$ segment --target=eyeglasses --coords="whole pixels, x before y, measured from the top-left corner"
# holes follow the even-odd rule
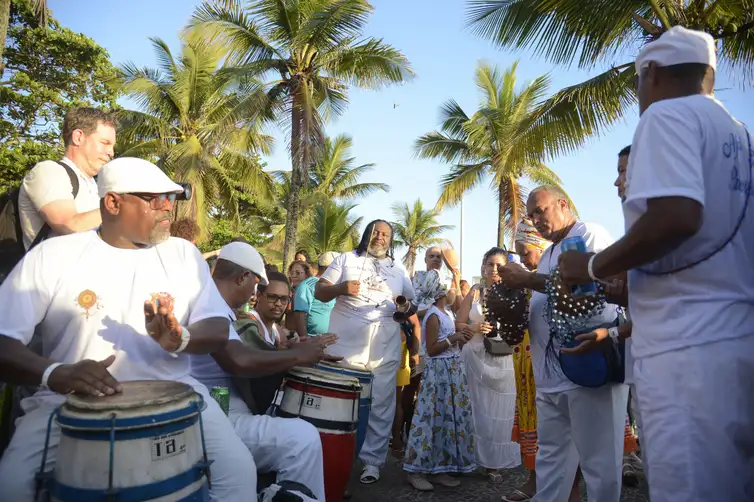
[[[148,203],[151,210],[163,210],[168,204],[171,208],[176,200],[177,194],[173,193],[153,194],[132,193],[130,194],[141,199]]]
[[[290,302],[290,298],[289,296],[285,296],[273,295],[265,294],[266,298],[269,304],[274,305],[278,303],[279,303],[284,306],[288,304]]]

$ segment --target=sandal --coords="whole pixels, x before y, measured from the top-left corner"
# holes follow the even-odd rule
[[[518,489],[516,489],[511,493],[507,495],[502,496],[502,502],[526,502],[532,500],[532,496],[530,496]],[[517,498],[510,498],[515,497]]]
[[[369,465],[365,465],[360,476],[360,482],[363,484],[372,484],[376,482],[380,479],[380,474],[378,466]]]
[[[491,484],[501,484],[503,481],[503,477],[501,473],[497,472],[487,472],[488,480]]]

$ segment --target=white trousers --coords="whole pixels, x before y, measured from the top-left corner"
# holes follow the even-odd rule
[[[401,348],[400,325],[392,320],[379,321],[371,323],[345,316],[334,310],[331,314],[329,331],[339,335],[339,341],[327,349],[330,354],[344,357],[346,362],[354,366],[368,369],[373,373],[372,394],[372,402],[366,435],[359,457],[364,464],[382,467],[386,461],[396,404],[396,379],[401,357]]]
[[[295,418],[280,418],[263,415],[253,415],[243,400],[231,392],[229,417],[238,435],[251,453],[258,470],[265,472],[277,472],[277,481],[293,481],[303,484],[311,490],[317,500],[325,501],[322,443],[319,433],[313,425],[301,419]]]
[[[203,395],[207,406],[202,415],[205,440],[209,460],[214,460],[211,466],[212,486],[210,496],[212,501],[235,502],[245,502],[255,497],[257,485],[256,468],[250,452],[238,439],[232,425],[219,406],[209,395],[204,386],[194,388]],[[33,502],[35,493],[34,477],[41,465],[48,420],[51,414],[59,403],[48,401],[27,413],[16,422],[16,428],[12,439],[0,462],[0,499],[4,502]],[[59,428],[53,420],[47,459],[46,470],[53,469],[56,461],[60,432]]]
[[[741,338],[681,349],[637,360],[634,367],[635,386],[642,424],[642,452],[652,502],[702,501],[749,502],[754,500],[754,390],[754,335]]]
[[[536,459],[537,494],[532,499],[536,502],[562,502],[568,500],[577,468],[580,463],[587,488],[588,500],[592,502],[619,502],[621,493],[621,474],[623,453],[625,420],[628,394],[628,387],[624,385],[607,385],[600,388],[579,388],[563,392],[549,393],[537,392],[536,399],[538,419],[538,434],[539,448]]]

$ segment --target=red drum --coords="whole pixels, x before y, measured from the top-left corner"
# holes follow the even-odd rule
[[[343,498],[351,473],[356,446],[356,436],[359,414],[359,401],[362,388],[358,379],[335,374],[312,368],[294,368],[289,373],[285,381],[283,395],[277,410],[277,416],[290,418],[297,417],[307,421],[319,430],[323,449],[325,493],[327,502],[341,502]]]

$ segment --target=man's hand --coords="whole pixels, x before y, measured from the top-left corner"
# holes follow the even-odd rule
[[[106,395],[112,395],[122,391],[122,386],[106,369],[115,361],[115,354],[102,361],[84,360],[74,364],[64,364],[54,369],[48,379],[48,388],[60,394],[68,394],[72,392],[100,397]]]
[[[594,282],[589,275],[588,270],[588,264],[591,257],[594,253],[584,253],[573,251],[568,251],[561,254],[558,259],[559,272],[563,283],[569,286],[588,284]]]
[[[599,328],[592,332],[579,335],[573,339],[582,343],[571,348],[561,348],[561,352],[572,355],[578,355],[590,353],[598,350],[608,345],[612,344],[612,342],[608,336],[608,330],[604,328]]]
[[[491,333],[493,329],[491,324],[490,323],[485,321],[485,322],[481,323],[479,327],[479,332],[484,335]]]
[[[533,273],[529,271],[519,264],[510,262],[503,266],[498,266],[498,273],[504,285],[513,289],[522,289],[527,288],[529,279]]]
[[[605,286],[605,291],[607,302],[624,307],[628,307],[628,293],[626,283],[623,279],[615,279]]]
[[[165,350],[172,353],[180,346],[182,327],[172,312],[172,306],[162,304],[165,300],[156,299],[145,302],[144,307],[145,323],[147,332],[154,341],[156,342]]]
[[[307,342],[295,344],[290,350],[295,352],[300,365],[307,366],[313,365],[324,359],[331,361],[337,361],[343,358],[326,355],[325,351],[328,346],[337,342],[337,335],[327,333],[316,337],[311,337]]]
[[[360,294],[360,285],[361,285],[360,281],[347,281],[341,284],[341,295],[345,295],[354,297],[358,297]]]

